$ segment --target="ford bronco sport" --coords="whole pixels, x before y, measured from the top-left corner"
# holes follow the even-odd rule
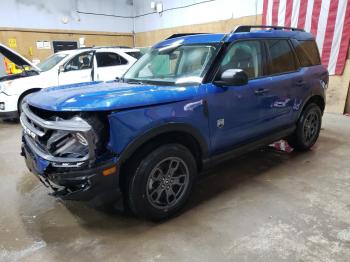
[[[325,106],[325,90],[328,84],[328,72],[321,64],[317,46],[312,35],[296,28],[253,26],[241,26],[229,34],[201,34],[168,39],[157,44],[128,70],[120,81],[104,82],[94,82],[49,88],[29,96],[23,104],[21,120],[24,130],[22,152],[28,167],[44,184],[52,189],[53,195],[63,199],[93,202],[106,201],[120,197],[134,214],[149,219],[160,219],[168,217],[179,211],[188,199],[198,173],[211,165],[284,138],[297,150],[307,150],[314,145],[319,135],[322,116]]]

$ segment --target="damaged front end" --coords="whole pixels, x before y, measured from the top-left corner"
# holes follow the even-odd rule
[[[20,119],[23,129],[23,134],[22,155],[26,158],[26,163],[31,172],[35,174],[45,186],[50,187],[53,191],[52,195],[66,200],[103,201],[104,196],[110,198],[112,193],[112,195],[119,194],[116,163],[116,158],[110,153],[106,152],[106,144],[108,137],[105,126],[100,117],[95,117],[91,114],[81,114],[69,112],[58,113],[44,110],[31,106],[25,102],[22,106],[22,113]]]

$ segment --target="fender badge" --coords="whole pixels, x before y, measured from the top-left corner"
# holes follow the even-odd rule
[[[223,128],[225,123],[224,120],[225,119],[218,119],[217,122],[217,127],[219,128]]]

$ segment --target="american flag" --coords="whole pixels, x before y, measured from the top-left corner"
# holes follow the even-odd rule
[[[330,75],[341,75],[344,69],[347,57],[347,52],[349,47],[350,33],[350,0],[264,0],[263,7],[263,24],[268,25],[304,28],[306,32],[310,32],[315,36],[322,60],[322,64],[328,68]]]

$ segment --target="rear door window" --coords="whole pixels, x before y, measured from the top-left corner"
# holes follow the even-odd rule
[[[297,67],[296,66],[294,53],[288,40],[284,39],[274,39],[272,40],[266,40],[267,47],[269,52],[270,60],[269,66],[270,70],[270,74],[274,75],[275,74],[281,74],[296,71]]]
[[[303,41],[294,40],[292,41],[297,55],[300,62],[301,67],[307,67],[321,64],[320,58],[317,46],[315,41],[311,40]]]
[[[128,63],[126,59],[115,53],[109,52],[98,52],[100,53],[96,53],[97,65],[99,67],[107,67],[114,66],[123,65]]]

